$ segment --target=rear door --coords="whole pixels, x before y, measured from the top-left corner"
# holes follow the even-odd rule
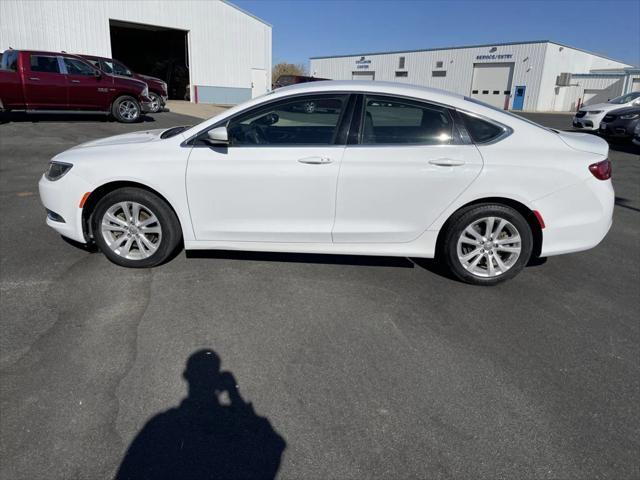
[[[332,233],[334,243],[392,243],[409,242],[419,237],[480,173],[483,165],[482,159],[475,145],[463,143],[454,122],[454,114],[447,108],[423,102],[396,97],[376,95],[366,95],[360,110],[360,133],[356,144],[347,145],[343,157],[338,183],[335,224]]]
[[[28,109],[66,109],[68,105],[67,98],[67,84],[65,76],[62,72],[61,63],[58,56],[49,54],[28,53],[26,60],[26,70],[24,73],[24,86],[25,102]]]
[[[109,98],[108,77],[101,74],[99,70],[88,63],[77,58],[62,56],[63,63],[66,73],[66,78],[68,89],[68,98],[69,108],[73,109],[88,110],[107,110],[109,103]]]

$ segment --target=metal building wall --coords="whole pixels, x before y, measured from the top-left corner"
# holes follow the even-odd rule
[[[358,71],[357,62],[363,57],[371,62],[368,69],[363,70],[375,71],[375,80],[404,82],[442,89],[468,96],[471,92],[474,63],[499,63],[512,62],[514,66],[510,107],[513,100],[513,91],[516,86],[526,86],[523,110],[536,111],[553,110],[553,90],[557,74],[565,68],[574,67],[585,73],[601,64],[606,64],[605,68],[626,65],[615,61],[600,62],[599,57],[583,52],[569,64],[565,62],[562,56],[546,58],[549,46],[554,44],[547,42],[534,42],[534,43],[452,48],[451,49],[385,53],[319,58],[310,58],[310,73],[315,76],[339,80],[350,79],[353,71]],[[394,72],[399,71],[398,64],[400,56],[405,56],[405,69],[408,73],[408,77],[396,77]],[[432,77],[432,70],[447,70],[447,77]],[[436,68],[436,61],[443,61],[443,69]],[[496,55],[495,59],[483,59],[488,55]],[[505,59],[499,56],[511,54],[511,58]],[[549,61],[554,62],[551,68],[547,65]],[[545,89],[550,89],[549,94],[544,93]]]
[[[166,27],[188,31],[190,74],[191,86],[198,85],[200,94],[215,102],[217,97],[242,99],[251,97],[251,68],[264,69],[270,87],[272,39],[271,26],[243,11],[222,1],[200,0],[188,0],[167,2],[158,0],[105,0],[101,1],[75,0],[35,1],[13,0],[0,0],[0,48],[35,49],[111,56],[111,46],[109,24],[109,19]]]

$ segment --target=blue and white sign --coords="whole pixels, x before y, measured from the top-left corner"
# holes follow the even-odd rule
[[[356,68],[359,69],[368,69],[371,63],[371,60],[367,60],[363,55],[359,60],[356,60]]]

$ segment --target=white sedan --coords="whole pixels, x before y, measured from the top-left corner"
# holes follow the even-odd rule
[[[151,267],[166,261],[180,248],[400,256],[438,258],[459,280],[488,286],[517,275],[533,256],[548,256],[594,248],[603,238],[611,226],[614,199],[607,143],[594,135],[557,132],[464,97],[434,89],[384,82],[328,81],[288,86],[233,108],[199,125],[126,134],[81,144],[54,157],[39,184],[41,199],[47,210],[47,224],[66,237],[81,243],[94,242],[111,261],[126,267]]]
[[[601,103],[582,107],[573,118],[573,127],[585,130],[598,131],[601,122],[608,112],[626,107],[636,106],[640,106],[640,92],[632,92],[627,94],[614,98],[605,103]]]

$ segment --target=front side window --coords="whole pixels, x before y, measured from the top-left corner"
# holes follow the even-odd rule
[[[63,60],[67,70],[68,74],[75,75],[92,76],[95,74],[95,70],[91,66],[86,63],[76,59],[65,57],[64,56]]]
[[[30,69],[32,72],[55,73],[60,73],[60,71],[57,57],[53,56],[31,55],[30,58]]]
[[[242,115],[231,120],[227,128],[231,146],[282,145],[306,144],[311,145],[326,145],[333,144],[347,98],[345,94],[334,96],[311,96],[278,102],[269,107],[262,107]]]
[[[110,60],[102,61],[103,66],[103,70],[107,73],[123,76],[133,77],[133,73],[124,65],[118,62]]]
[[[453,121],[446,108],[405,100],[382,97],[366,96],[362,133],[362,144],[415,144],[432,145],[451,144],[453,139]]]

